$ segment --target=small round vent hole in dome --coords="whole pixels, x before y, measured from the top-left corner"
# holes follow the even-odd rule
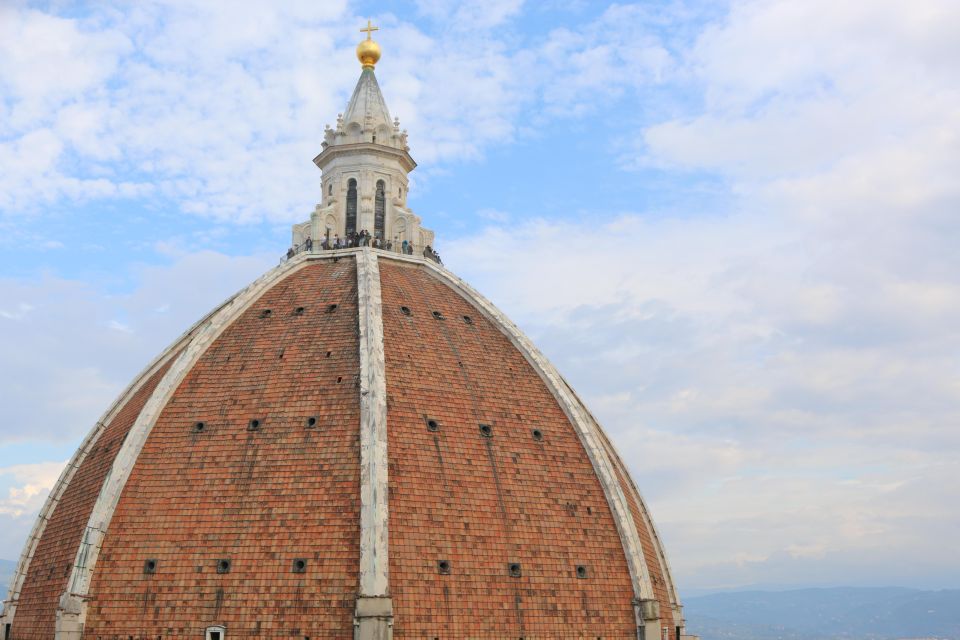
[[[521,565],[518,563],[510,563],[508,566],[508,572],[511,577],[520,577],[522,574]]]
[[[440,320],[444,320],[445,318],[442,313],[443,312],[437,311],[433,311],[432,314],[434,318]]]
[[[307,565],[307,560],[303,558],[297,558],[293,560],[292,569],[292,573],[305,573]]]
[[[232,563],[230,559],[219,559],[216,566],[218,574],[225,574],[230,572]]]
[[[335,304],[329,304],[327,308],[327,313],[332,313],[336,311],[339,305]]]
[[[430,418],[426,419],[426,423],[428,430],[434,432],[439,431],[440,426],[437,420]]]
[[[409,307],[405,306],[401,306],[400,308],[401,312],[402,313],[407,316],[411,316],[413,314],[412,313]]]
[[[584,565],[576,565],[576,574],[578,579],[584,579],[588,577],[587,567]]]
[[[151,575],[155,573],[158,564],[156,559],[147,559],[144,564],[143,572],[146,574]]]
[[[463,315],[462,317],[465,323],[469,325],[473,325],[473,320],[470,316],[466,315]]]
[[[449,560],[439,560],[438,563],[438,570],[439,574],[444,575],[449,575],[451,572],[451,566]]]
[[[309,428],[314,428],[317,424],[317,419],[315,416],[311,416],[306,419],[306,427]]]
[[[492,437],[492,426],[485,424],[479,424],[479,428],[481,435],[488,438]]]
[[[294,315],[298,316],[303,314],[305,310],[305,307],[301,306],[297,306],[294,311]]]
[[[268,308],[266,309],[261,310],[260,315],[261,318],[267,318],[271,316],[272,314],[272,310]]]
[[[261,426],[261,419],[251,419],[248,424],[248,430],[253,431],[258,430]]]
[[[543,439],[543,434],[541,430],[537,429],[533,429],[532,431],[532,435],[534,439],[538,441],[542,441]]]
[[[192,430],[195,433],[200,433],[204,431],[206,427],[205,422],[199,421],[194,423]]]

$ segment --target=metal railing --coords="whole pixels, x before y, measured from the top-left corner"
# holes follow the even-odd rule
[[[340,246],[325,246],[325,243],[316,243],[309,239],[302,243],[290,247],[280,261],[282,263],[304,252],[317,253],[328,251],[357,248],[365,246],[395,253],[428,258],[439,264],[442,264],[439,254],[428,245],[421,245],[413,243],[408,243],[405,248],[402,243],[385,242],[383,246],[375,247],[368,237],[366,244],[357,241],[344,243]]]

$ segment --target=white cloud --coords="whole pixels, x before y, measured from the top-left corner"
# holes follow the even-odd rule
[[[126,333],[133,333],[133,330],[129,326],[118,320],[114,319],[108,322],[107,325],[110,329],[121,332]]]
[[[27,536],[50,491],[66,465],[66,461],[61,462],[43,462],[0,467],[0,555],[6,559],[16,559]],[[0,585],[1,589],[6,585]]]
[[[502,24],[509,18],[518,14],[524,4],[523,0],[468,0],[464,1],[444,0],[415,0],[418,9],[422,14],[453,28],[462,31],[481,29],[489,29]]]
[[[218,3],[145,2],[134,5],[89,7],[81,17],[62,18],[19,7],[6,7],[0,68],[12,70],[0,102],[12,114],[0,136],[0,212],[38,212],[45,203],[110,198],[170,198],[188,213],[240,223],[267,219],[287,222],[304,217],[316,198],[317,171],[309,161],[319,149],[324,124],[342,110],[359,71],[352,52],[360,19],[347,13],[344,3]],[[384,30],[378,34],[386,52],[381,65],[389,102],[409,130],[421,162],[476,157],[488,143],[508,141],[514,135],[519,107],[533,94],[518,70],[529,53],[510,53],[490,30],[518,13],[521,3],[510,1],[435,9],[470,28],[465,32],[443,29],[436,40],[392,16],[384,16]],[[33,42],[57,43],[45,48],[33,49]],[[69,83],[60,82],[64,73],[74,74]]]
[[[736,3],[727,19],[705,30],[692,50],[663,68],[698,84],[704,100],[690,115],[655,122],[644,130],[633,166],[710,172],[726,181],[735,199],[732,213],[660,211],[570,222],[542,219],[504,229],[493,225],[481,237],[448,244],[445,261],[493,297],[529,331],[600,413],[653,504],[654,514],[662,526],[682,585],[715,586],[765,582],[843,582],[845,576],[944,587],[960,565],[958,554],[943,554],[960,525],[952,506],[960,496],[947,471],[960,452],[958,396],[960,389],[960,261],[954,248],[960,192],[954,173],[960,164],[960,75],[949,61],[960,60],[960,44],[943,25],[956,25],[960,11],[954,2],[928,2],[918,16],[906,3],[798,3],[773,1]]]
[[[15,306],[15,310],[10,310],[0,309],[0,317],[10,320],[20,320],[26,317],[29,312],[33,310],[33,306],[24,302],[20,302]]]
[[[254,218],[290,218],[293,208],[309,209],[309,201],[288,194],[307,194],[315,175],[310,170],[311,142],[321,139],[321,114],[335,112],[329,74],[324,78],[324,61],[334,54],[335,21],[343,11],[343,3],[287,3],[276,7],[255,3],[144,3],[131,6],[88,8],[78,18],[58,18],[28,8],[5,7],[0,52],[0,70],[9,69],[3,93],[10,114],[7,131],[0,132],[0,209],[35,211],[41,204],[61,199],[130,198],[153,194],[182,201],[186,210],[242,221]],[[253,185],[239,193],[237,175],[257,175]],[[120,177],[139,174],[147,176],[143,180]],[[346,77],[334,79],[335,85],[345,85]],[[305,170],[296,171],[298,159]]]
[[[3,484],[9,484],[6,497],[0,499],[0,516],[8,516],[17,519],[26,514],[33,514],[39,510],[66,464],[65,462],[49,462],[15,465],[0,468],[0,477],[7,481]]]
[[[133,5],[88,7],[79,17],[61,18],[25,8],[7,7],[6,46],[0,49],[0,68],[18,69],[4,89],[1,106],[30,118],[10,118],[0,140],[0,212],[39,212],[48,202],[147,197],[170,199],[188,213],[241,223],[266,219],[287,222],[304,217],[316,198],[317,171],[309,161],[318,150],[324,124],[343,108],[358,74],[352,52],[361,18],[350,14],[344,3],[221,3],[144,2]],[[667,11],[616,5],[576,30],[560,29],[526,44],[516,32],[515,21],[524,7],[518,0],[492,2],[422,2],[421,13],[437,19],[434,35],[390,14],[381,16],[379,38],[386,54],[378,67],[392,111],[410,131],[414,154],[423,165],[481,157],[488,146],[507,143],[545,118],[583,114],[599,109],[626,92],[659,80],[677,65],[654,29],[678,17]],[[66,89],[59,83],[62,57],[77,67],[76,77]],[[58,58],[31,49],[33,40],[54,41],[61,36],[64,44],[52,47]]]
[[[47,14],[37,10],[9,5],[0,6],[0,88],[13,107],[8,121],[0,123],[0,136],[9,134],[9,127],[20,128],[33,126],[51,108],[68,101],[85,92],[100,87],[116,70],[120,56],[130,51],[131,43],[124,35],[115,31],[85,31],[76,21]]]
[[[500,223],[504,223],[508,221],[510,217],[508,213],[500,210],[485,208],[477,212],[478,217]]]
[[[542,81],[542,101],[552,113],[567,115],[580,115],[597,111],[609,122],[629,122],[630,117],[618,109],[611,113],[602,110],[627,90],[640,88],[661,81],[668,72],[675,71],[676,61],[655,30],[658,25],[651,9],[642,5],[613,5],[594,21],[579,26],[575,29],[565,28],[552,31],[538,51],[540,68],[544,70]]]
[[[914,151],[932,151],[943,161],[957,152],[955,141],[948,157],[940,154],[958,123],[960,43],[950,34],[960,27],[960,6],[944,0],[925,3],[923,9],[895,0],[844,3],[842,8],[824,0],[796,3],[769,1],[735,3],[726,21],[705,30],[687,61],[694,76],[702,82],[708,108],[690,118],[672,120],[651,128],[646,135],[651,160],[695,168],[709,168],[740,179],[775,178],[828,172],[841,163],[871,163],[876,155],[896,154],[895,162]],[[907,180],[894,180],[895,185],[907,184]]]

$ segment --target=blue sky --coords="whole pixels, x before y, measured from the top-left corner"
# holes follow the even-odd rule
[[[314,158],[325,126],[343,110],[360,70],[352,51],[369,16],[385,53],[376,71],[391,111],[408,130],[416,169],[408,203],[432,229],[445,262],[519,322],[578,389],[611,433],[650,503],[682,589],[711,589],[756,584],[957,587],[960,484],[957,480],[960,314],[957,206],[960,202],[960,5],[950,0],[849,0],[606,3],[581,1],[369,2],[202,3],[146,1],[135,3],[4,3],[0,10],[0,396],[6,419],[0,434],[0,558],[15,559],[48,489],[86,431],[136,372],[200,315],[275,263],[288,244],[290,224],[304,220],[321,194]]]

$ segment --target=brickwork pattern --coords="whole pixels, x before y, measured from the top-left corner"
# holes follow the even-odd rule
[[[94,574],[84,638],[202,638],[207,625],[224,625],[230,637],[285,638],[350,638],[359,556],[358,344],[356,266],[352,258],[313,263],[279,281],[225,330],[183,380],[153,428],[118,504]],[[220,559],[230,560],[229,570],[217,568]],[[148,559],[156,563],[152,574],[144,570]],[[299,559],[306,561],[301,573],[294,563]]]
[[[130,398],[107,425],[95,444],[78,469],[53,512],[39,541],[25,578],[11,632],[11,640],[49,640],[54,637],[57,609],[60,597],[65,591],[83,534],[101,487],[128,432],[156,387],[177,356],[172,355]]]
[[[502,332],[456,292],[418,266],[381,259],[388,410],[390,541],[390,572],[395,615],[395,638],[635,638],[632,607],[633,592],[621,542],[603,491],[573,426],[538,375]],[[509,563],[519,563],[519,578],[509,575]],[[490,425],[492,438],[481,433],[480,424]],[[449,561],[449,574],[441,573],[440,561]],[[438,431],[431,431],[426,420],[436,420]],[[585,567],[585,577],[577,576],[577,565]]]

